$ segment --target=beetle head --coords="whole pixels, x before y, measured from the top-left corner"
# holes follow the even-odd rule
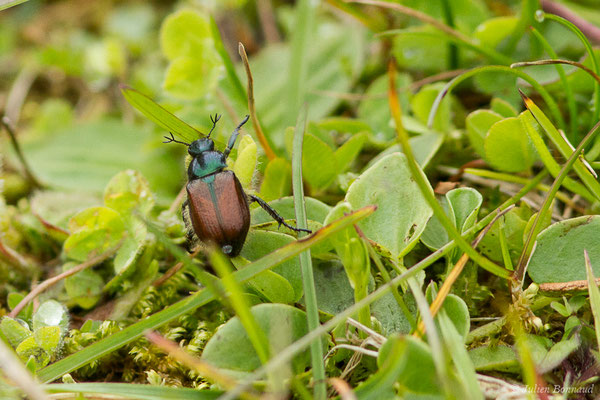
[[[209,151],[214,151],[214,144],[213,140],[207,137],[207,138],[198,139],[191,143],[188,148],[188,152],[192,157],[196,157],[204,152]]]

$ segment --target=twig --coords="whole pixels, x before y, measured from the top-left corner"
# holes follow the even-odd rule
[[[578,27],[587,37],[597,43],[600,43],[600,28],[594,25],[573,12],[565,6],[554,1],[550,0],[541,0],[540,2],[543,10],[550,13],[560,16],[568,20]]]
[[[248,106],[252,121],[256,131],[256,135],[268,159],[273,160],[277,156],[271,148],[265,136],[256,114],[255,104],[253,90],[253,78],[251,72],[247,55],[243,44],[240,42],[238,46],[238,51],[244,65],[247,77],[248,85],[247,91],[248,97]]]
[[[8,116],[4,115],[0,120],[0,124],[4,127],[8,134],[11,141],[13,147],[23,167],[26,176],[30,183],[36,188],[41,189],[45,187],[34,175],[26,160],[22,151],[19,143],[16,137],[15,130]]]
[[[543,59],[545,60],[540,60],[525,62],[520,62],[511,64],[510,67],[513,68],[531,66],[543,65],[560,64],[564,64],[574,66],[581,69],[590,75],[594,79],[600,84],[600,77],[592,70],[583,64],[575,61],[559,59]]]
[[[9,316],[13,318],[17,316],[22,309],[32,300],[38,296],[44,291],[58,282],[79,272],[87,268],[91,267],[100,263],[112,256],[119,249],[121,242],[118,245],[110,249],[98,256],[94,257],[83,263],[58,275],[43,281],[24,297],[10,313]]]

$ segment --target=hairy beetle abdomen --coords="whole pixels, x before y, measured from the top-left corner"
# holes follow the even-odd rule
[[[223,252],[232,257],[237,256],[240,252],[244,243],[250,224],[250,214],[247,199],[240,182],[232,171],[222,171],[210,176],[189,181],[187,185],[187,190],[189,206],[189,215],[194,231],[200,240],[207,242],[212,241],[222,248]]]

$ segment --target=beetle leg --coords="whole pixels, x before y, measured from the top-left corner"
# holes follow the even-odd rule
[[[187,242],[186,246],[189,253],[191,253],[198,243],[198,239],[193,229],[189,215],[189,203],[187,198],[183,203],[181,207],[182,216],[186,229],[186,236]]]
[[[239,135],[239,131],[244,124],[248,121],[250,115],[246,115],[244,119],[236,128],[233,132],[228,142],[227,148],[225,149],[223,153],[225,157],[226,158],[227,158],[234,145],[238,135]]]
[[[248,195],[250,202],[256,202],[279,224],[279,228],[282,225],[294,231],[299,232],[303,232],[312,233],[311,230],[294,227],[286,223],[283,217],[278,214],[269,204],[260,198],[256,196],[252,195]]]

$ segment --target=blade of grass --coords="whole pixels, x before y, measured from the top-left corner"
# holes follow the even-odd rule
[[[462,336],[458,332],[456,328],[446,313],[442,310],[437,318],[442,334],[442,339],[445,349],[447,349],[454,363],[456,372],[458,379],[464,390],[465,398],[470,399],[479,399],[483,400],[483,395],[479,386],[474,366],[465,348]]]
[[[448,82],[435,99],[430,112],[427,125],[431,127],[438,109],[444,97],[448,94],[459,84],[463,82],[467,79],[480,73],[491,72],[503,72],[514,75],[530,84],[540,95],[543,99],[548,107],[553,117],[561,128],[564,129],[565,125],[564,119],[556,103],[545,88],[529,75],[518,70],[512,69],[508,66],[494,65],[474,68],[460,75]]]
[[[471,168],[464,168],[464,173],[486,178],[497,180],[522,184],[526,184],[530,181],[529,178],[523,177],[487,170]],[[573,208],[577,209],[579,211],[584,212],[586,211],[573,202],[572,198],[573,197],[566,193],[558,191],[556,196],[559,200]],[[550,190],[550,186],[545,184],[539,183],[536,187],[537,190],[546,191],[546,192]],[[596,201],[587,190],[585,192],[591,197],[592,201]],[[581,197],[587,198],[585,195]],[[575,181],[571,182],[580,183]],[[557,174],[560,172],[560,169]]]
[[[560,166],[556,161],[550,152],[543,139],[538,132],[534,125],[535,119],[529,110],[528,112],[521,114],[521,120],[528,134],[528,135],[543,163],[553,177],[556,177],[560,171]],[[581,196],[592,203],[597,200],[589,191],[586,187],[579,182],[567,177],[565,180],[564,186],[569,190]],[[558,136],[562,139],[559,133]]]
[[[294,356],[303,351],[315,340],[325,334],[356,313],[363,307],[374,302],[390,292],[392,287],[397,287],[408,279],[415,276],[454,249],[457,245],[452,241],[416,264],[402,274],[397,276],[371,293],[365,298],[339,313],[315,330],[310,332],[280,352],[271,359],[268,364],[256,371],[247,379],[233,390],[226,393],[221,400],[235,399],[245,388],[250,386],[255,381],[262,378],[268,370],[276,368],[285,363],[290,361]],[[525,195],[539,184],[547,175],[547,171],[542,171],[516,194],[491,213],[486,216],[473,227],[465,232],[462,236],[466,237],[486,226],[494,217],[498,211],[517,203]]]
[[[588,284],[589,299],[594,319],[594,324],[596,335],[597,341],[600,349],[600,290],[598,289],[591,265],[591,262],[587,250],[584,250],[584,254],[586,269]]]
[[[578,128],[577,109],[572,87],[568,80],[563,67],[557,64],[556,69],[563,86],[569,112],[569,118],[571,134],[572,135],[576,134]],[[558,59],[558,56],[552,47],[542,34],[538,30],[531,26],[531,32],[541,44],[548,55],[553,59]]]
[[[294,27],[292,31],[291,46],[291,54],[289,68],[288,85],[288,101],[287,120],[290,124],[297,119],[296,117],[301,107],[305,100],[307,89],[308,63],[309,59],[308,54],[312,35],[314,31],[316,8],[317,2],[310,0],[300,0],[296,3]]]
[[[433,317],[430,312],[428,303],[415,278],[411,277],[406,280],[412,293],[420,313],[421,319],[426,327],[428,333],[427,340],[431,349],[431,353],[434,363],[437,375],[441,382],[447,398],[452,398],[451,393],[451,386],[449,376],[449,372],[447,369],[446,353],[443,348],[438,331],[435,325]]]
[[[510,272],[500,267],[474,250],[467,241],[463,239],[451,220],[450,220],[430,189],[428,184],[420,171],[418,164],[415,159],[411,148],[409,142],[407,133],[402,128],[397,128],[397,135],[398,140],[401,144],[414,180],[419,187],[423,196],[448,234],[457,244],[459,248],[483,268],[500,277],[506,278],[510,277]],[[388,90],[389,102],[390,109],[394,120],[397,127],[402,127],[401,110],[397,93],[395,89],[395,69],[392,61],[390,62],[388,71],[390,83]]]
[[[212,400],[217,398],[223,392],[218,390],[199,390],[195,388],[172,387],[122,383],[71,383],[67,384],[50,384],[43,386],[49,393],[79,393],[93,395],[93,394],[110,395],[128,398],[133,398],[141,400],[178,400],[182,399],[197,400]]]
[[[302,175],[302,160],[303,140],[307,122],[307,108],[305,106],[298,119],[295,129],[293,142],[292,161],[292,176],[294,203],[297,228],[307,229],[307,224]],[[308,327],[309,331],[315,330],[320,326],[319,315],[313,272],[312,262],[309,248],[307,250],[299,254],[301,268]],[[324,354],[322,341],[316,340],[311,345],[311,351],[312,369],[314,384],[314,397],[318,400],[324,400],[327,396],[325,376],[325,369],[323,361]],[[297,236],[302,237],[305,233],[300,231]]]
[[[120,85],[121,92],[128,102],[150,120],[169,132],[171,132],[186,141],[190,142],[206,136],[202,133],[180,119],[155,102],[149,97],[134,89],[126,85]]]
[[[566,19],[556,15],[542,12],[540,15],[542,20],[545,19],[551,20],[557,22],[573,32],[581,41],[585,47],[588,55],[591,59],[594,71],[596,75],[600,75],[600,69],[591,44],[587,38],[576,25]],[[594,82],[594,120],[598,120],[600,117],[600,86],[598,82]]]
[[[211,289],[203,289],[198,292],[145,319],[127,327],[113,335],[99,341],[38,371],[39,379],[46,382],[52,381],[129,343],[141,336],[147,330],[154,329],[198,308],[218,298]],[[347,216],[324,227],[310,236],[289,244],[249,264],[242,269],[233,273],[237,282],[242,283],[247,281],[263,271],[271,268],[297,255],[307,249],[373,213],[375,207],[366,207],[352,213]],[[167,240],[162,243],[179,261],[183,262],[186,267],[192,263],[182,249]]]
[[[521,92],[521,94],[525,105],[559,151],[563,157],[567,159],[573,154],[573,150],[571,146],[554,126],[552,123],[535,103]],[[600,200],[600,184],[584,164],[582,160],[577,157],[574,161],[573,168],[583,183],[595,197],[598,200]]]
[[[550,190],[546,195],[544,202],[537,214],[532,227],[526,239],[516,268],[513,275],[513,282],[517,283],[520,287],[522,284],[527,264],[535,243],[535,240],[542,228],[540,220],[546,216],[549,211],[553,200],[557,192],[565,178],[568,172],[573,166],[586,145],[590,143],[596,135],[600,126],[600,120],[587,134],[570,156],[567,161],[563,166],[559,174],[555,179]]]
[[[10,8],[25,2],[29,0],[0,0],[0,11]]]

